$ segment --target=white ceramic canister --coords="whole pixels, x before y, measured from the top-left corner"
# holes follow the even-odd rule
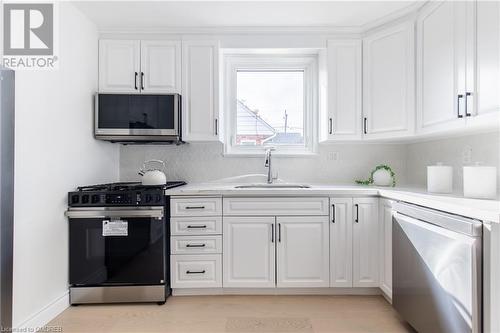
[[[497,196],[497,168],[492,166],[482,166],[478,163],[473,166],[463,166],[463,173],[464,195],[466,197],[482,199],[495,199]]]
[[[435,165],[427,166],[427,191],[433,193],[452,193],[453,189],[453,167],[444,165],[442,163],[438,163]]]

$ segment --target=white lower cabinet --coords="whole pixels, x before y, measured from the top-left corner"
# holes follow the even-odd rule
[[[392,214],[393,216],[392,205],[393,201],[386,199],[381,199],[379,209],[379,229],[380,259],[379,263],[380,271],[380,288],[389,299],[392,299]]]
[[[329,224],[328,216],[307,216],[305,217],[277,217],[277,287],[329,287]]]
[[[353,231],[353,287],[379,287],[379,263],[378,259],[379,253],[379,246],[378,206],[378,198],[353,198],[353,212],[354,216]]]
[[[331,209],[330,238],[330,287],[352,287],[353,284],[352,279],[352,238],[353,225],[352,212],[352,198],[330,198]]]
[[[225,288],[269,288],[280,287],[284,288],[295,287],[329,287],[329,269],[328,216],[295,216],[279,217],[223,217],[223,245],[224,251],[223,258],[223,284]]]
[[[274,236],[275,217],[224,217],[223,224],[223,246],[224,250],[223,259],[224,263],[223,268],[223,286],[229,288],[262,288],[275,287],[275,234]]]
[[[171,255],[171,266],[172,288],[218,288],[222,287],[222,279],[221,275],[222,267],[222,259],[220,254],[214,255]]]

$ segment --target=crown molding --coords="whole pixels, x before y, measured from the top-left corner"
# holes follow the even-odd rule
[[[244,26],[223,26],[201,27],[171,27],[165,26],[165,27],[129,29],[131,28],[103,29],[98,31],[101,34],[164,34],[187,35],[193,34],[200,35],[228,35],[251,34],[321,34],[325,35],[338,34],[360,34],[363,30],[359,27],[320,26],[266,26],[262,27]]]
[[[365,24],[360,27],[361,33],[366,33],[379,27],[391,22],[395,21],[404,17],[416,14],[424,5],[430,1],[427,0],[423,1],[417,1],[406,7],[374,20],[371,21]]]

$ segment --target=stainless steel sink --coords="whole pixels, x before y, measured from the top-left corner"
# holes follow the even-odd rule
[[[261,184],[257,184],[239,185],[234,187],[237,189],[241,189],[262,188],[277,188],[288,189],[286,188],[293,189],[298,189],[311,188],[311,186],[310,185],[302,184],[280,183],[272,184],[262,183]]]

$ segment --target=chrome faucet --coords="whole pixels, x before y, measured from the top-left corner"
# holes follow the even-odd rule
[[[268,169],[267,182],[268,184],[272,184],[275,179],[273,176],[272,171],[272,151],[276,149],[273,148],[268,148],[266,151],[265,165]]]

